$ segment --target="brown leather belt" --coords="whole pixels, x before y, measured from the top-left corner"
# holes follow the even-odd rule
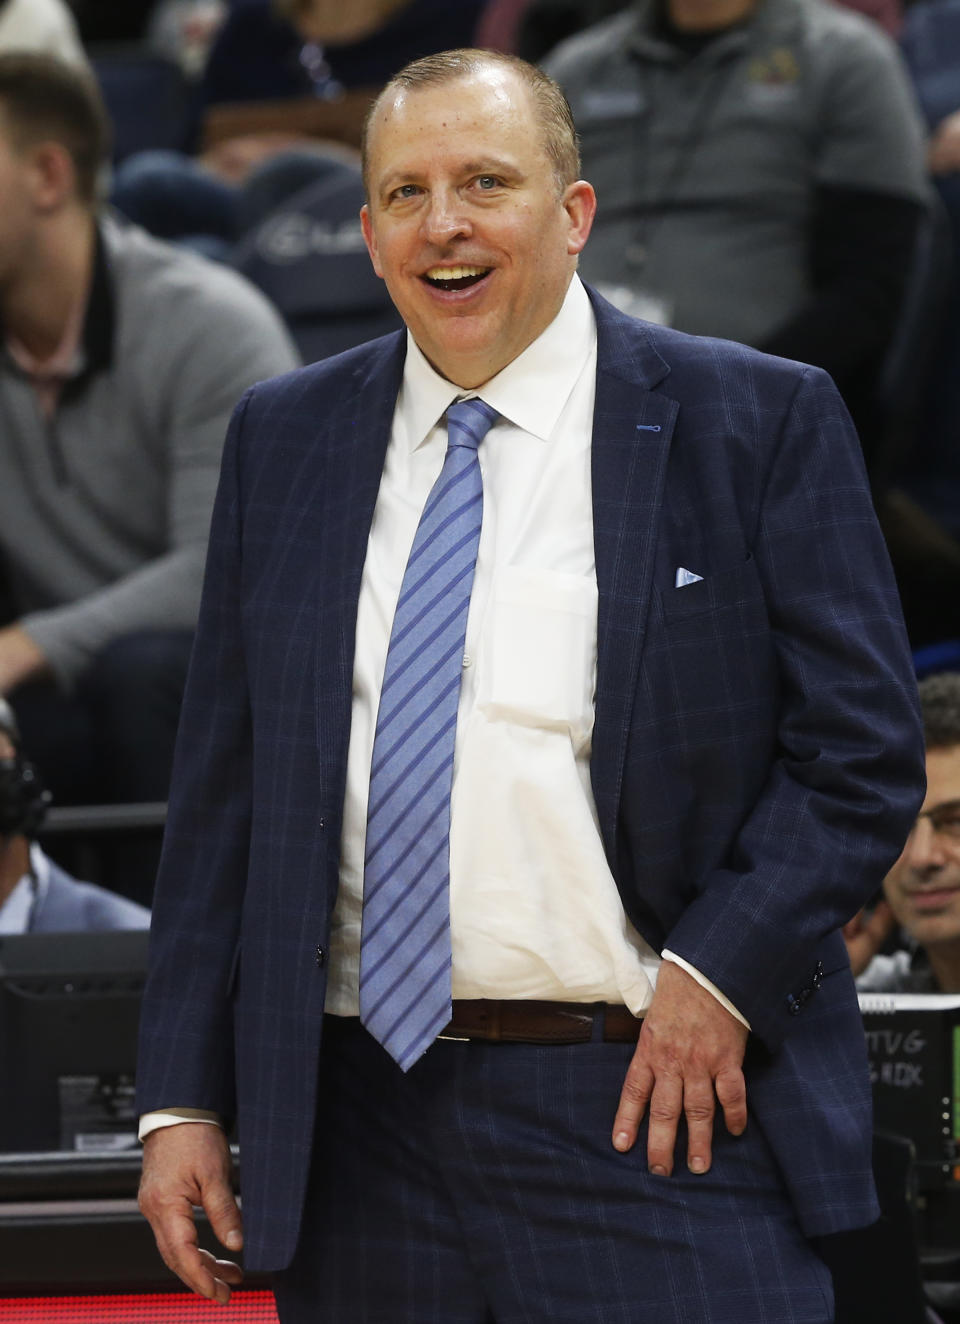
[[[594,1038],[594,1022],[599,1019],[601,1032],[597,1037],[607,1042],[636,1042],[643,1020],[635,1016],[624,1005],[538,1001],[477,999],[454,1001],[452,1019],[437,1037],[441,1040],[570,1044],[588,1042]]]

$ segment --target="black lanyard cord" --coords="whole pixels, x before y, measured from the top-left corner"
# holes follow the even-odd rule
[[[636,185],[637,209],[633,236],[626,246],[625,257],[629,266],[640,271],[647,263],[651,236],[676,203],[681,188],[688,176],[692,163],[704,140],[708,123],[732,77],[739,60],[732,54],[722,66],[715,68],[702,86],[687,128],[668,165],[659,194],[643,201],[650,179],[649,163],[654,114],[652,99],[648,97],[648,112],[638,117],[634,137],[634,177]],[[642,72],[638,64],[637,77],[642,82]]]

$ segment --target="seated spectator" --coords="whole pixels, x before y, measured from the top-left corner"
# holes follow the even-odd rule
[[[105,148],[104,116],[95,88],[87,76],[47,56],[0,55],[0,459],[0,564],[5,582],[8,625],[0,630],[0,693],[12,696],[25,741],[60,801],[164,800],[180,695],[198,605],[207,533],[225,429],[234,405],[250,383],[295,366],[296,355],[279,317],[259,292],[233,272],[167,246],[97,211],[95,184]]]
[[[895,324],[927,194],[920,119],[897,50],[885,34],[862,16],[814,0],[640,0],[631,8],[561,45],[544,63],[568,93],[582,140],[584,173],[596,186],[600,207],[581,273],[628,311],[696,333],[725,337],[828,369],[846,397],[867,441],[877,372]]]
[[[539,62],[562,41],[625,8],[633,0],[488,0],[476,33],[476,45],[518,54],[533,62]],[[842,4],[866,15],[894,37],[899,35],[902,24],[901,0],[837,0]]]
[[[919,687],[926,742],[927,794],[903,852],[883,882],[884,898],[869,917],[859,916],[845,930],[852,964],[860,991],[960,993],[960,673],[946,673],[926,678]],[[878,954],[898,923],[910,947],[890,954]]]
[[[238,190],[252,172],[282,158],[269,178],[278,202],[310,181],[304,176],[314,162],[323,174],[328,146],[317,156],[318,140],[358,146],[363,121],[375,92],[405,63],[422,55],[470,43],[485,0],[350,0],[238,0],[215,38],[199,89],[201,155],[196,159],[172,152],[139,153],[118,167],[112,201],[123,213],[160,237],[187,239],[204,251],[224,256],[228,245],[244,233],[243,205]]]
[[[0,934],[149,928],[150,912],[144,907],[92,884],[76,881],[48,858],[34,839],[44,817],[50,798],[33,764],[24,759],[20,747],[19,731],[10,705],[0,699]]]

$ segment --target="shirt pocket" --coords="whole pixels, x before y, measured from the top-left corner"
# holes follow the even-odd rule
[[[478,707],[491,719],[535,728],[568,730],[576,744],[588,739],[592,729],[596,660],[597,585],[593,577],[509,566],[498,574],[491,596],[478,689]]]

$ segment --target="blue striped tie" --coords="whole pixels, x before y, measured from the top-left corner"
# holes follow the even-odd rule
[[[448,408],[448,446],[442,470],[426,501],[403,578],[387,656],[372,757],[365,860],[360,977],[360,1016],[364,1025],[405,1071],[420,1057],[451,1017],[451,945],[449,911],[449,837],[451,784],[465,631],[482,521],[483,491],[477,448],[498,414],[475,397]]]

